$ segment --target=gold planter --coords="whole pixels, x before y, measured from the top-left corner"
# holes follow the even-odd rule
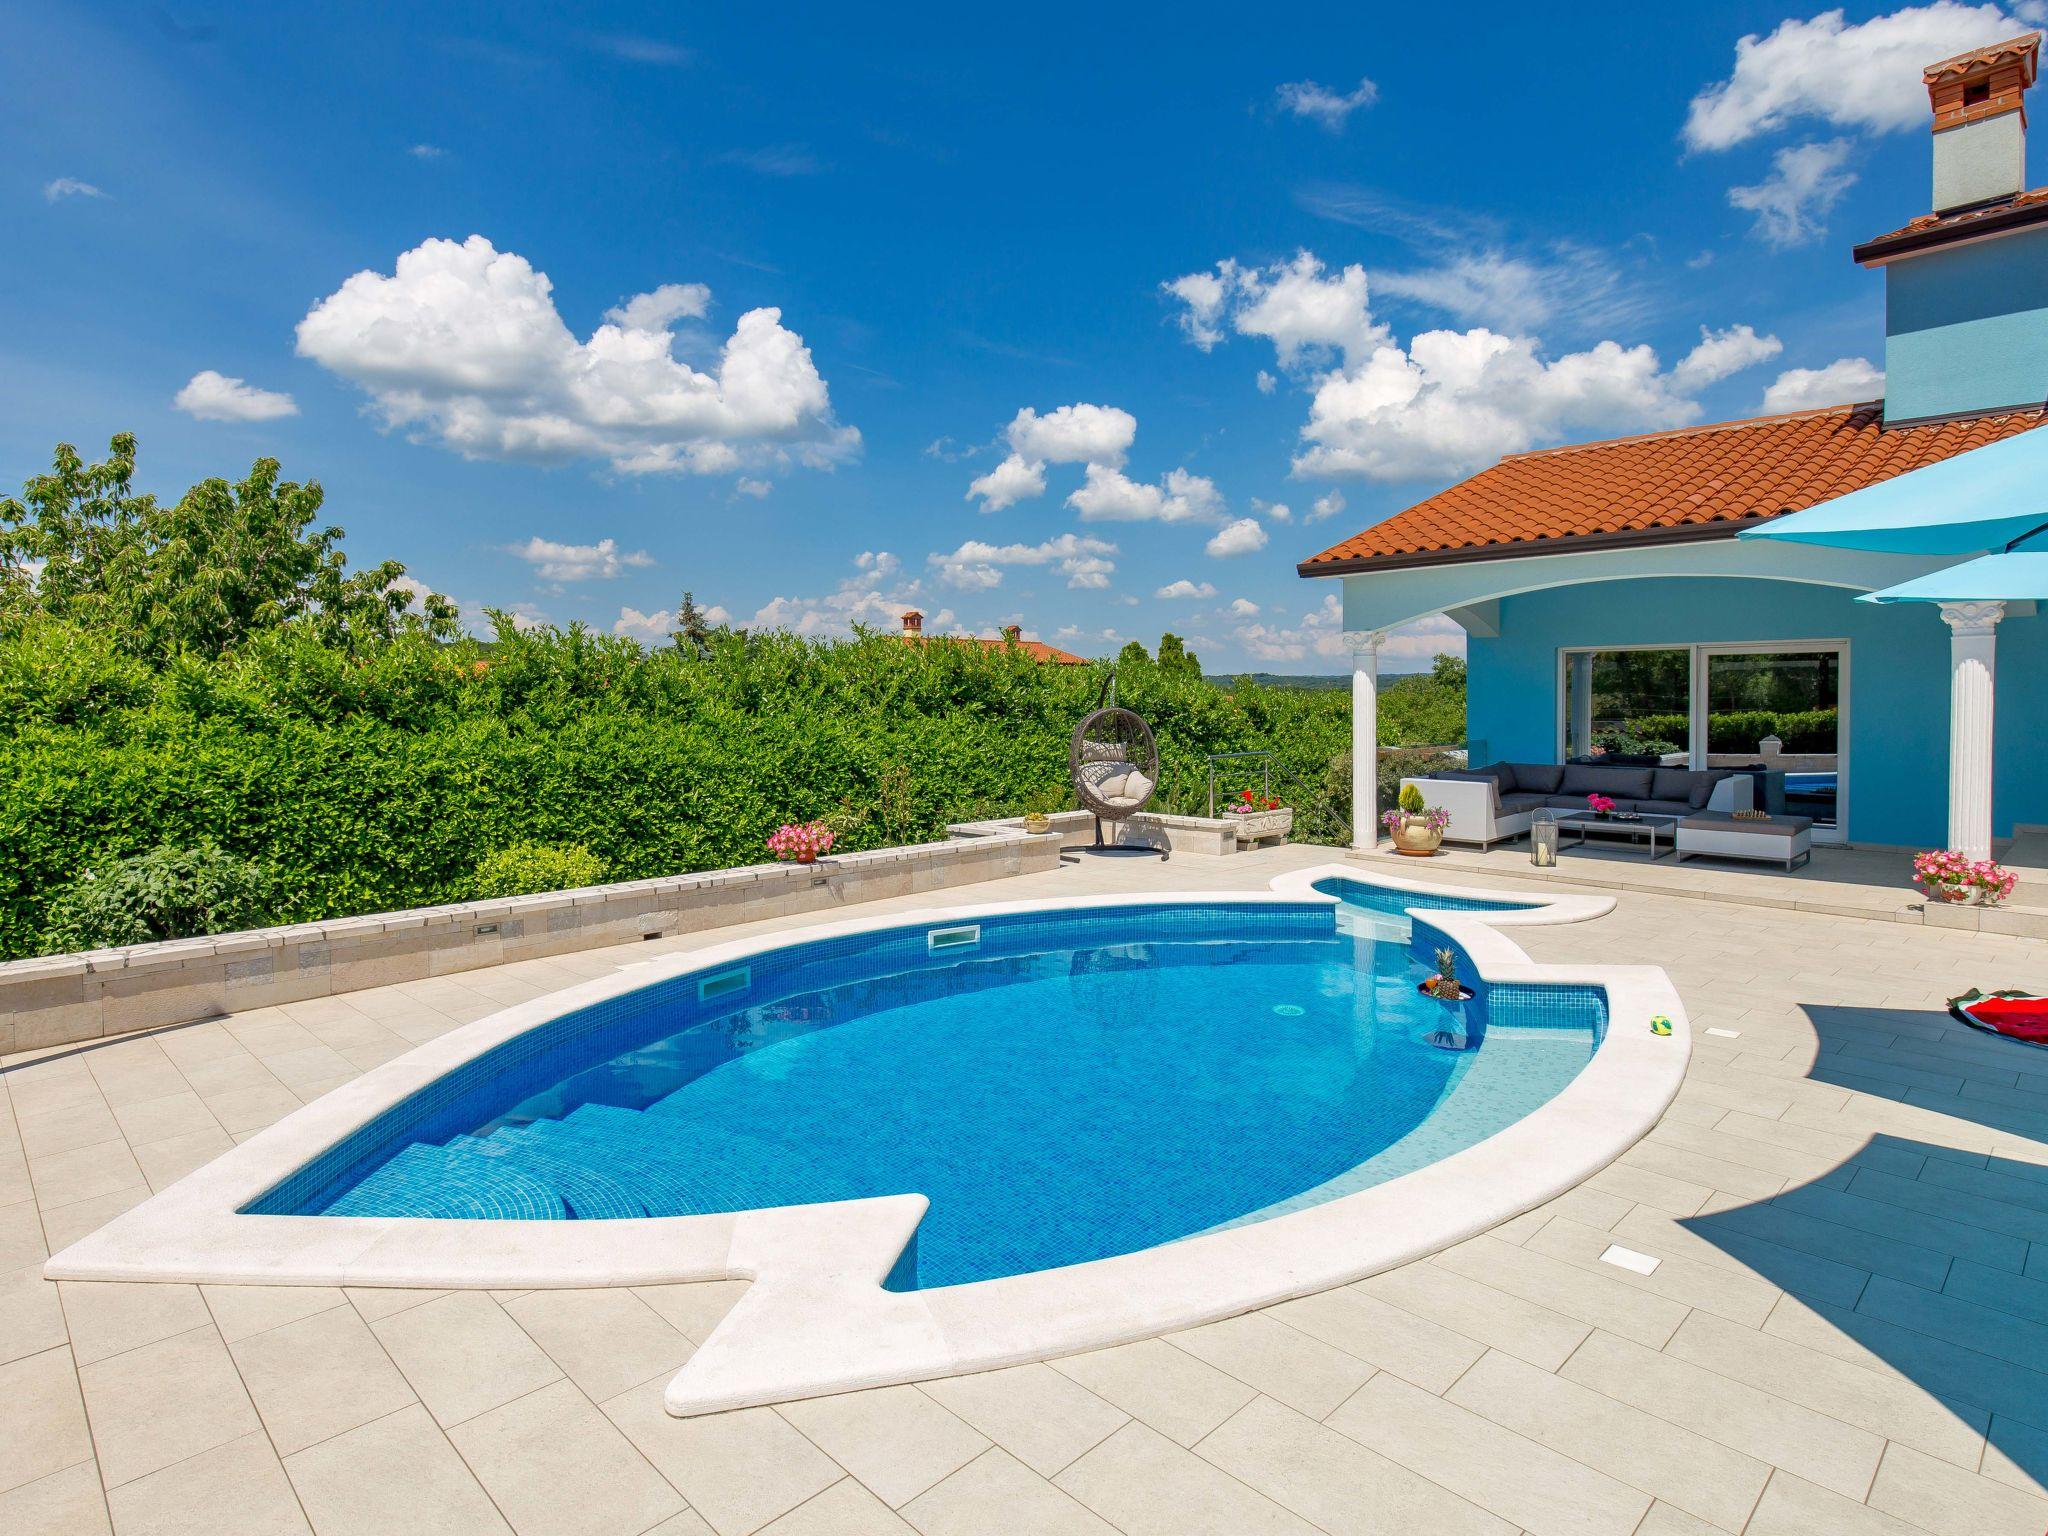
[[[1027,813],[1023,819],[1023,827],[1027,834],[1040,835],[1051,831],[1051,822],[1049,817],[1042,813]]]
[[[1396,852],[1408,856],[1425,857],[1433,855],[1442,842],[1442,833],[1430,827],[1425,819],[1418,817],[1407,817],[1390,835]]]

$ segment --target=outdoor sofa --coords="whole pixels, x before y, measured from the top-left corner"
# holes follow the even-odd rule
[[[1418,786],[1427,804],[1449,812],[1445,840],[1486,846],[1527,834],[1537,810],[1546,806],[1559,811],[1588,809],[1588,796],[1597,793],[1613,798],[1617,810],[1685,816],[1704,811],[1732,812],[1752,808],[1753,777],[1736,771],[1497,762],[1480,768],[1442,771],[1428,778],[1404,778],[1401,784]]]

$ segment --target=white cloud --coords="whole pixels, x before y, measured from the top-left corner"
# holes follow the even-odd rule
[[[809,637],[848,635],[856,624],[892,632],[899,629],[903,611],[924,606],[916,600],[921,585],[915,580],[903,581],[900,560],[888,551],[867,551],[856,558],[854,574],[842,580],[834,591],[822,597],[776,596],[754,613],[751,629],[778,629]],[[939,631],[957,622],[953,610],[944,608],[926,615],[927,632]]]
[[[1142,521],[1215,523],[1223,520],[1224,499],[1211,480],[1179,468],[1170,471],[1161,485],[1133,481],[1119,470],[1092,463],[1087,468],[1083,485],[1067,497],[1067,505],[1075,509],[1084,521]]]
[[[1717,332],[1701,326],[1701,341],[1670,371],[1674,389],[1687,393],[1703,388],[1777,356],[1782,350],[1782,342],[1773,335],[1760,336],[1748,324],[1738,324]]]
[[[1255,386],[1261,394],[1271,395],[1276,391],[1278,381],[1276,375],[1266,370],[1260,369],[1255,376]]]
[[[983,513],[999,511],[1019,501],[1043,495],[1046,486],[1043,462],[1031,462],[1013,452],[986,473],[971,482],[967,494],[968,499],[981,498]]]
[[[1774,154],[1771,173],[1759,184],[1729,188],[1728,203],[1755,215],[1754,233],[1773,247],[1784,248],[1811,242],[1824,232],[1827,215],[1858,178],[1845,168],[1850,149],[1848,140],[1838,139],[1782,148]]]
[[[1212,557],[1224,558],[1253,553],[1266,547],[1269,538],[1262,525],[1254,518],[1247,517],[1233,521],[1218,531],[1205,545],[1205,552]]]
[[[1223,333],[1218,323],[1235,281],[1236,263],[1220,263],[1216,272],[1196,272],[1162,283],[1162,290],[1181,301],[1184,307],[1178,321],[1187,338],[1201,350],[1208,351],[1222,339]]]
[[[672,631],[677,616],[670,610],[662,610],[649,614],[628,606],[622,608],[612,627],[613,634],[629,636],[645,643],[657,643],[666,639]],[[707,626],[716,627],[730,624],[732,615],[720,605],[712,605],[701,610],[702,617]]]
[[[1315,499],[1306,521],[1315,522],[1326,520],[1344,511],[1347,503],[1341,491],[1334,489]]]
[[[765,498],[772,492],[772,482],[766,480],[746,477],[741,477],[735,481],[733,489],[736,493],[757,499]]]
[[[1317,608],[1303,614],[1297,626],[1291,628],[1255,623],[1238,624],[1232,634],[1254,659],[1271,662],[1301,661],[1312,657],[1331,660],[1345,658],[1349,652],[1343,634],[1341,601],[1336,593],[1327,591]],[[1379,650],[1382,666],[1393,660],[1425,661],[1439,653],[1464,655],[1466,637],[1461,627],[1445,616],[1437,615],[1391,631]]]
[[[1516,334],[1537,330],[1562,317],[1582,328],[1640,323],[1654,312],[1652,296],[1605,252],[1577,241],[1555,241],[1541,254],[1510,254],[1495,247],[1458,254],[1434,267],[1402,272],[1379,272],[1372,277],[1373,292],[1414,301],[1469,323]],[[1482,240],[1488,231],[1477,227],[1453,232],[1446,238],[1459,242]]]
[[[1728,78],[1704,89],[1693,99],[1683,133],[1687,146],[1697,150],[1723,150],[1777,130],[1799,117],[1817,117],[1839,128],[1881,133],[1925,125],[1929,109],[1920,71],[1930,62],[2012,36],[2020,28],[1995,5],[1937,0],[1850,25],[1839,7],[1808,20],[1786,19],[1769,36],[1746,35],[1737,42],[1734,69]]]
[[[78,197],[90,199],[105,199],[109,196],[98,186],[73,177],[66,176],[57,178],[45,184],[42,190],[46,201],[54,203],[67,198]]]
[[[677,319],[703,317],[708,311],[711,294],[707,285],[700,283],[668,283],[636,296],[606,311],[605,318],[629,330],[656,332],[668,330]]]
[[[1098,463],[1120,467],[1135,438],[1138,423],[1133,415],[1119,408],[1080,403],[1062,406],[1042,416],[1029,407],[1020,410],[1005,432],[1013,451],[1024,458],[1056,463]]]
[[[1359,477],[1390,481],[1453,476],[1576,431],[1645,429],[1682,425],[1700,415],[1693,393],[1732,369],[1758,361],[1774,343],[1741,326],[1709,334],[1678,368],[1666,374],[1653,348],[1602,341],[1580,352],[1546,358],[1535,336],[1487,329],[1425,331],[1401,347],[1370,311],[1365,273],[1355,266],[1332,278],[1314,254],[1304,251],[1282,266],[1261,270],[1220,262],[1214,271],[1231,296],[1208,316],[1217,332],[1225,318],[1236,333],[1268,337],[1282,367],[1315,360],[1310,413],[1293,469],[1300,477]]]
[[[584,40],[588,48],[623,62],[670,67],[677,67],[687,64],[692,56],[688,49],[661,39],[631,33],[604,33],[587,36]]]
[[[1255,512],[1272,522],[1287,524],[1292,522],[1294,515],[1290,507],[1283,503],[1268,503],[1253,497],[1251,504]]]
[[[1273,342],[1281,368],[1326,362],[1334,352],[1355,360],[1386,339],[1387,329],[1371,321],[1366,272],[1356,263],[1329,277],[1322,262],[1305,249],[1290,261],[1265,268],[1244,267],[1233,260],[1220,261],[1212,271],[1188,274],[1162,284],[1162,290],[1182,302],[1181,328],[1196,345],[1207,351],[1223,338],[1225,322],[1238,334],[1265,337]]]
[[[399,256],[392,275],[360,271],[312,309],[297,327],[297,351],[364,388],[386,427],[406,429],[469,457],[545,461],[601,457],[623,472],[729,472],[750,463],[795,461],[823,468],[858,451],[859,433],[834,421],[826,385],[801,338],[781,325],[781,311],[763,307],[742,314],[710,373],[675,359],[670,331],[617,323],[618,315],[643,323],[684,312],[697,285],[675,285],[629,300],[586,341],[577,341],[555,309],[550,280],[522,257],[475,235],[462,242],[433,238]]]
[[[1154,594],[1157,599],[1206,599],[1216,596],[1216,588],[1208,582],[1197,583],[1183,578],[1157,589]]]
[[[298,415],[298,407],[289,393],[271,391],[251,386],[239,378],[225,376],[214,370],[204,370],[194,375],[180,390],[172,401],[176,408],[200,420],[251,422]]]
[[[435,160],[445,157],[447,152],[444,148],[428,143],[421,142],[411,145],[406,152],[413,157],[422,160]]]
[[[1357,86],[1348,92],[1341,92],[1312,81],[1289,82],[1278,87],[1276,95],[1279,108],[1296,116],[1314,120],[1331,132],[1341,131],[1351,112],[1373,105],[1379,90],[1371,79],[1362,77]]]
[[[1076,463],[1121,467],[1138,430],[1135,417],[1120,408],[1078,403],[1057,408],[1042,416],[1030,407],[1020,409],[1005,431],[1012,452],[991,470],[970,483],[967,499],[981,498],[983,512],[992,512],[1045,493],[1047,463]]]
[[[1229,606],[1229,611],[1234,615],[1240,617],[1252,617],[1261,611],[1260,605],[1248,599],[1240,597],[1232,600]]]
[[[629,568],[644,568],[654,564],[653,556],[644,551],[621,552],[612,538],[585,545],[559,543],[535,536],[510,548],[510,552],[534,566],[538,575],[549,581],[568,582],[615,579]]]
[[[1765,390],[1761,409],[1767,413],[1789,412],[1878,399],[1884,394],[1885,373],[1863,357],[1850,357],[1837,360],[1819,369],[1796,368],[1785,371]]]
[[[976,540],[965,541],[953,552],[930,554],[927,561],[942,582],[961,590],[986,592],[1002,584],[1006,567],[1055,567],[1067,577],[1068,588],[1105,590],[1115,569],[1116,544],[1096,538],[1066,533],[1036,545],[1021,544],[996,545]]]

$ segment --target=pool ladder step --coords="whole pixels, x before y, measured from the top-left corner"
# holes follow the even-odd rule
[[[479,1156],[467,1149],[418,1143],[409,1145],[330,1204],[322,1214],[337,1216],[393,1216],[485,1219],[564,1219],[567,1205],[551,1187],[499,1158]]]

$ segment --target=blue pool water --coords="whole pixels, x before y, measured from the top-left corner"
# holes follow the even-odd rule
[[[252,1203],[252,1213],[582,1219],[692,1214],[921,1191],[931,1206],[890,1284],[913,1289],[1015,1274],[1124,1253],[1362,1188],[1481,1140],[1548,1100],[1587,1062],[1605,1018],[1593,988],[1487,988],[1457,1016],[1415,989],[1424,972],[1374,887],[1359,885],[1340,909],[1285,905],[1144,906],[987,919],[956,949],[935,949],[927,926],[787,948],[711,978],[681,977],[550,1023],[486,1054],[401,1104]],[[1454,1021],[1477,1048],[1444,1050],[1426,1038]]]

